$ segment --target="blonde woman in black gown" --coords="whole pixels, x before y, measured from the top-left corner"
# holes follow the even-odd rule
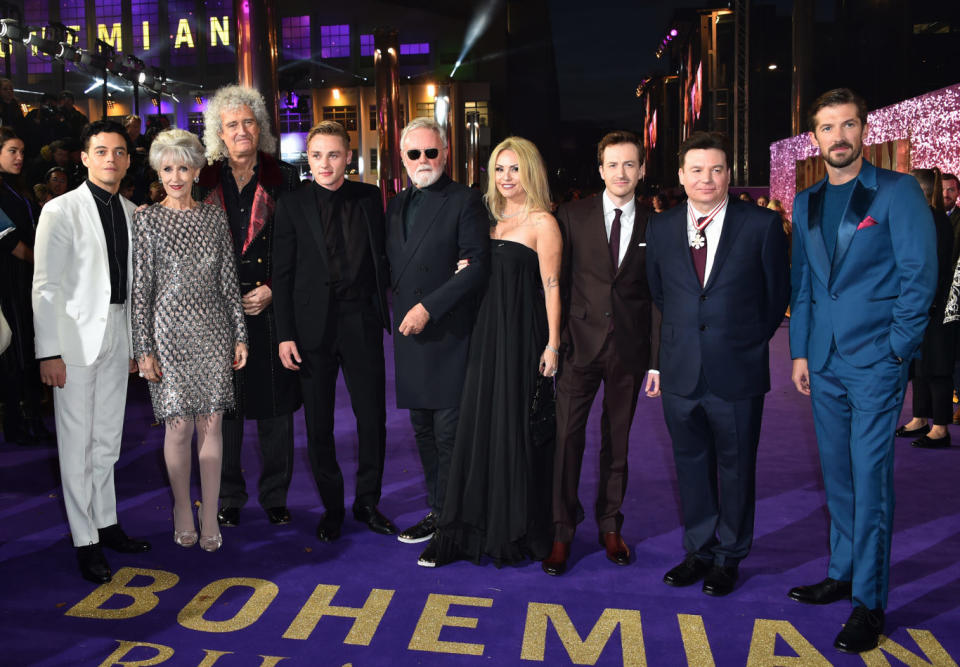
[[[561,310],[559,286],[562,240],[557,222],[552,215],[545,168],[537,148],[528,140],[509,136],[491,152],[486,204],[496,224],[491,227],[491,275],[472,335],[456,439],[444,503],[435,536],[417,563],[429,568],[462,558],[478,562],[486,555],[498,566],[528,558],[540,560],[549,554],[552,543],[551,489],[553,466],[553,438],[531,433],[531,403],[539,374],[552,380],[557,371]]]
[[[167,196],[162,201],[138,212],[134,218],[135,237],[132,327],[134,349],[142,376],[148,380],[156,419],[165,422],[164,457],[174,499],[174,541],[183,548],[199,543],[205,551],[216,551],[222,544],[217,518],[222,450],[222,414],[234,408],[233,371],[244,367],[247,357],[247,337],[238,285],[235,256],[225,213],[219,207],[196,202],[191,195],[192,186],[205,160],[203,147],[198,138],[189,132],[174,129],[159,133],[150,148],[149,162],[159,175]],[[190,496],[191,440],[196,427],[202,501],[199,511],[200,534],[195,531]]]

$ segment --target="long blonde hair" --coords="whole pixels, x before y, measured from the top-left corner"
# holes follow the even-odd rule
[[[533,211],[541,210],[548,212],[552,209],[545,164],[537,148],[531,141],[515,136],[510,136],[499,143],[492,151],[488,165],[488,183],[484,201],[492,216],[497,219],[501,218],[505,204],[505,199],[496,188],[495,175],[497,158],[505,150],[511,150],[517,154],[519,165],[520,181],[526,193],[526,198],[523,209],[524,216]]]

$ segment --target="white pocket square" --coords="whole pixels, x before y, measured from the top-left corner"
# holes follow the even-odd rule
[[[640,243],[638,243],[638,247],[646,247],[647,244],[644,242]]]

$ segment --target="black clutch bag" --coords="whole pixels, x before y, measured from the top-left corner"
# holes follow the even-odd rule
[[[531,400],[529,418],[530,433],[532,444],[537,447],[551,443],[555,439],[556,427],[556,413],[554,381],[552,377],[546,377],[538,373],[536,377],[533,396]]]

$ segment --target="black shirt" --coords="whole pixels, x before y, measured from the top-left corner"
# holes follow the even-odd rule
[[[350,197],[350,186],[330,190],[314,183],[313,188],[323,228],[331,286],[337,299],[341,301],[367,301],[377,292],[368,231],[365,218],[358,203]]]
[[[102,224],[106,243],[111,287],[110,304],[122,304],[126,302],[128,257],[129,247],[126,217],[121,203],[119,194],[113,194],[95,185],[88,178],[86,182],[97,204],[98,213]]]
[[[223,161],[221,181],[225,210],[228,218],[236,253],[240,254],[243,248],[249,225],[258,181],[259,161],[254,167],[252,176],[249,182],[240,191],[235,180],[228,160]]]

